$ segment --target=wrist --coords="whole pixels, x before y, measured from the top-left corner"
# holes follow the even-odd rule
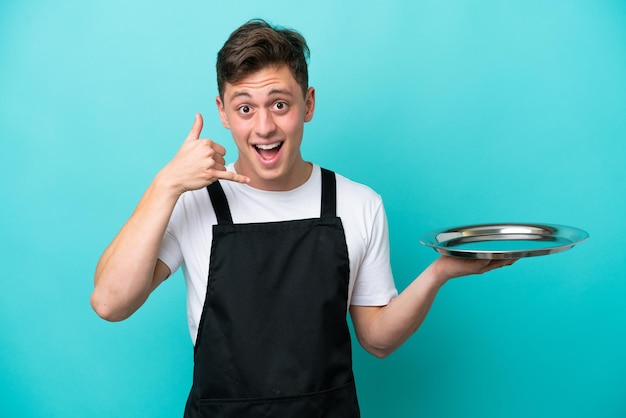
[[[448,272],[444,265],[445,261],[443,257],[440,257],[433,262],[427,269],[430,273],[429,275],[434,284],[438,285],[440,287],[446,283],[453,278]]]
[[[172,179],[168,174],[165,167],[154,177],[151,187],[159,194],[167,198],[171,198],[177,200],[185,191],[183,187]]]

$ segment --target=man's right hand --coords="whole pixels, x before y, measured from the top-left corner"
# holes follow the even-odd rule
[[[219,179],[245,183],[250,181],[248,177],[238,174],[226,171],[224,155],[226,151],[223,146],[209,139],[200,137],[203,126],[202,114],[197,113],[193,125],[188,135],[175,156],[161,171],[157,177],[158,181],[174,188],[179,195],[187,191],[199,189],[205,187]]]
[[[159,248],[172,212],[180,195],[185,191],[200,189],[219,179],[229,180],[244,183],[250,181],[247,177],[226,171],[224,158],[225,150],[221,145],[207,139],[200,139],[203,123],[202,116],[197,114],[192,129],[176,155],[157,175],[144,194],[130,218],[104,252],[96,268],[91,304],[98,315],[110,321],[118,321],[127,318],[141,306],[152,292],[171,272],[168,266],[158,259]]]

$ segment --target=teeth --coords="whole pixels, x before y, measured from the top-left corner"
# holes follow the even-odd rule
[[[281,144],[281,142],[275,142],[277,143],[267,144],[260,144],[254,145],[258,148],[264,150],[270,150],[279,147]]]

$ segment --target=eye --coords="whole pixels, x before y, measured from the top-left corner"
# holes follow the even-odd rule
[[[238,108],[239,113],[245,114],[249,114],[251,111],[251,110],[250,106],[246,105],[243,105]]]
[[[288,104],[286,102],[282,101],[279,101],[274,104],[274,108],[277,110],[282,111],[287,109],[288,108]]]

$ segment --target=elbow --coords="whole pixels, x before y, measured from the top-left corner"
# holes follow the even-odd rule
[[[389,356],[395,351],[397,347],[391,345],[373,342],[369,342],[359,339],[359,342],[364,349],[370,354],[379,359],[383,359]]]
[[[383,350],[373,349],[366,349],[366,351],[378,359],[383,359],[389,356],[392,352],[392,351]]]
[[[123,320],[131,316],[115,309],[95,290],[92,294],[90,299],[90,303],[92,308],[99,317],[107,321],[112,322],[118,322]]]

